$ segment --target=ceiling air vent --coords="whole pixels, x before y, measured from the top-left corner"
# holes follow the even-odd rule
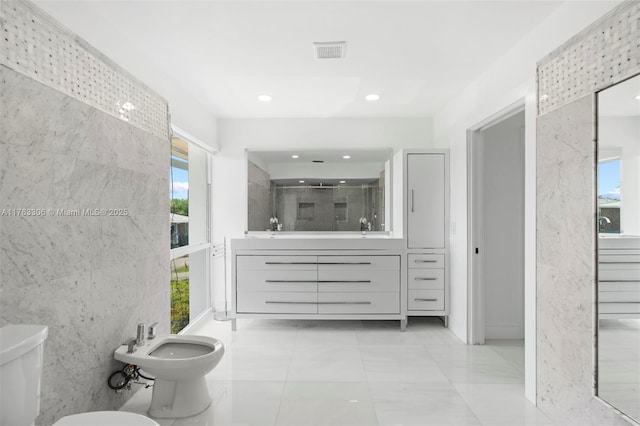
[[[346,41],[339,41],[337,42],[313,42],[314,47],[315,57],[317,59],[341,59],[345,58],[346,54]]]

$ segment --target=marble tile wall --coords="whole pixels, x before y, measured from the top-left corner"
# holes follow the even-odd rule
[[[112,359],[113,350],[135,333],[137,322],[161,321],[161,332],[169,331],[169,217],[167,213],[168,179],[170,145],[168,140],[142,130],[16,71],[0,65],[0,306],[0,325],[15,323],[36,323],[49,325],[49,336],[45,344],[41,410],[37,425],[48,425],[64,415],[85,411],[117,409],[132,393],[117,394],[106,386],[108,375],[122,366]],[[92,217],[77,209],[104,209]]]
[[[640,2],[626,1],[538,63],[538,97],[540,114],[537,120],[537,405],[558,424],[626,425],[628,421],[595,397],[595,287],[596,283],[595,184],[595,91],[640,72],[640,27]],[[594,79],[594,70],[607,69],[605,78],[599,74]],[[577,61],[575,52],[581,52]]]
[[[594,316],[595,250],[594,181],[595,148],[593,122],[594,95],[589,95],[538,118],[537,127],[537,370],[537,405],[560,424],[628,424],[594,398]]]
[[[24,0],[8,0],[0,2],[0,27],[2,34],[0,38],[0,63],[94,107],[139,128],[162,138],[167,137],[169,129],[167,102],[79,37],[57,23],[33,4]]]
[[[594,91],[599,90],[636,74],[640,64],[640,0],[627,0],[577,35],[572,38],[538,62],[537,78],[539,95],[538,100],[538,114],[544,114]]]

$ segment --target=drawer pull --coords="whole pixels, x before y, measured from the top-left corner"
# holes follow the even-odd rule
[[[318,283],[371,283],[371,280],[319,280]]]
[[[315,305],[318,303],[316,302],[315,302],[295,301],[265,301],[266,304],[300,304]]]
[[[316,280],[265,280],[265,283],[316,283]]]
[[[282,262],[266,261],[265,264],[268,265],[316,265],[316,262]]]
[[[371,305],[372,303],[373,302],[367,301],[359,301],[349,302],[343,301],[345,302],[316,302],[320,305]]]
[[[418,301],[431,302],[435,302],[439,300],[436,298],[416,298],[413,300]]]
[[[439,261],[435,260],[422,260],[418,259],[413,261],[416,263],[436,263]]]
[[[317,264],[322,265],[371,265],[371,262],[320,262]]]
[[[414,280],[419,281],[432,281],[437,280],[437,278],[431,277],[415,277]]]

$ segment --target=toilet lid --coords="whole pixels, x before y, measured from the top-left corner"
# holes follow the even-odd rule
[[[123,411],[97,411],[95,412],[82,413],[64,417],[57,421],[54,426],[129,426],[160,426],[158,423],[151,419],[142,415]]]

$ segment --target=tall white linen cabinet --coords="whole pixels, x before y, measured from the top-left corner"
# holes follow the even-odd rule
[[[402,154],[404,200],[403,231],[406,243],[407,263],[407,316],[444,316],[446,321],[449,311],[449,287],[448,258],[449,232],[449,150],[404,150]]]

